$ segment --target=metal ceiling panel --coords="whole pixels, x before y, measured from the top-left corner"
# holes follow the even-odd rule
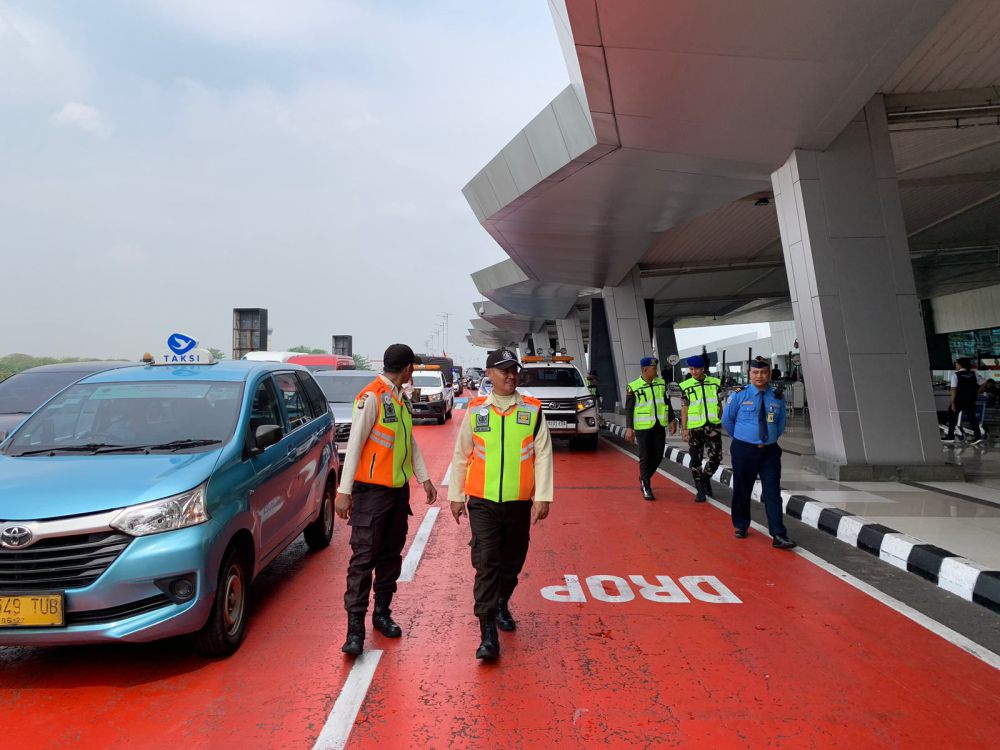
[[[883,86],[885,93],[908,93],[977,88],[1000,85],[1000,4],[994,0],[956,0],[948,12]]]

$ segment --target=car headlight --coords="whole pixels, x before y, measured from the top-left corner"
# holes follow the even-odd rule
[[[442,400],[442,394],[438,393],[431,393],[433,394],[428,394],[428,401],[438,401]]]
[[[587,398],[578,399],[577,406],[577,411],[582,411],[595,406],[595,399],[592,397],[585,397]]]
[[[124,508],[109,522],[111,527],[131,536],[143,536],[200,524],[209,520],[210,516],[207,510],[205,496],[205,483],[187,492],[150,502]]]

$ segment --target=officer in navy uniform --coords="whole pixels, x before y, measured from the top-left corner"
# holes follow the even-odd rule
[[[767,362],[760,359],[749,362],[751,385],[735,390],[728,400],[723,413],[722,424],[732,438],[731,457],[733,475],[732,518],[736,538],[747,538],[751,519],[750,510],[751,496],[755,481],[759,478],[762,484],[762,499],[764,503],[773,547],[781,549],[790,549],[797,545],[788,538],[783,521],[783,512],[780,492],[781,450],[777,442],[784,430],[786,411],[782,391],[770,388],[770,368]]]

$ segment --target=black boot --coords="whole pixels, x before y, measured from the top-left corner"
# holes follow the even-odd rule
[[[492,616],[480,616],[481,638],[481,643],[476,652],[475,657],[482,660],[489,661],[493,661],[499,656],[500,650],[496,619]]]
[[[385,636],[391,638],[398,638],[402,636],[402,631],[400,627],[391,617],[390,605],[392,596],[377,595],[375,598],[375,605],[372,617],[373,627]]]
[[[711,477],[706,473],[702,473],[703,481],[703,486],[705,494],[708,498],[714,498],[712,490],[711,481]]]
[[[501,631],[510,632],[516,630],[516,623],[509,609],[508,601],[504,599],[498,600],[496,622],[497,626]]]
[[[706,501],[706,494],[704,486],[704,475],[700,473],[694,478],[694,484],[696,492],[695,497],[695,502],[701,503]]]
[[[644,480],[640,480],[640,484],[643,497],[646,501],[652,501],[656,499],[652,492],[651,487],[648,481]]]
[[[357,656],[362,654],[365,635],[364,613],[348,613],[348,628],[347,637],[341,651],[347,654]]]

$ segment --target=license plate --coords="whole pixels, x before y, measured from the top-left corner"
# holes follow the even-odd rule
[[[0,628],[7,627],[58,627],[65,626],[64,595],[60,594],[40,594],[0,595]]]
[[[547,420],[547,425],[549,429],[567,429],[569,426],[568,422],[564,421],[553,421]]]

